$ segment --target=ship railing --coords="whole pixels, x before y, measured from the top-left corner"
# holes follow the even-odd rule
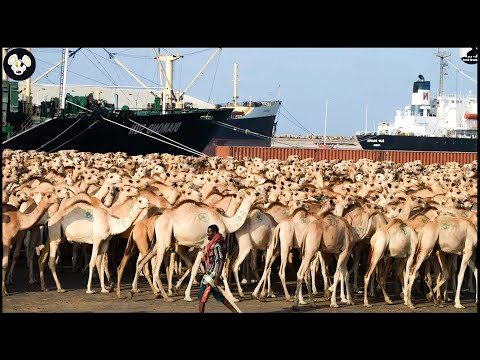
[[[358,135],[377,135],[377,132],[375,131],[356,131],[355,134]]]

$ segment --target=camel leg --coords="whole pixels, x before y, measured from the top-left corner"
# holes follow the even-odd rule
[[[358,284],[358,272],[361,254],[361,253],[364,249],[364,247],[360,242],[355,248],[353,254],[353,272],[354,276],[353,283],[353,292],[356,293],[361,293],[361,291],[359,291]]]
[[[30,233],[29,232],[24,230],[18,233],[14,240],[15,245],[12,262],[10,266],[10,268],[8,272],[6,281],[6,285],[13,285],[13,271],[16,264],[18,258],[20,254],[21,246],[23,242],[23,238]]]
[[[274,253],[274,249],[273,242],[268,246],[265,262],[264,271],[252,294],[252,297],[258,299],[258,295],[257,295],[259,291],[261,286],[262,286],[262,291],[260,297],[264,299],[265,297],[265,283],[267,276],[270,278],[271,268],[272,265],[277,256],[277,253]]]
[[[109,293],[111,286],[110,275],[108,271],[108,249],[110,240],[110,239],[103,240],[99,246],[99,250],[96,261],[96,265],[99,276],[101,288],[101,293]],[[105,288],[104,275],[106,271],[108,274],[107,278],[109,282],[109,289]]]
[[[332,295],[331,298],[331,302],[330,307],[334,307],[334,308],[338,307],[338,305],[336,301],[336,288],[339,280],[340,274],[342,271],[345,275],[345,271],[347,271],[346,264],[347,266],[347,261],[350,251],[346,251],[344,250],[341,254],[340,252],[337,262],[337,268],[335,273],[334,276],[333,284],[331,288]]]
[[[30,229],[30,237],[25,239],[25,243],[28,269],[29,273],[29,284],[35,284],[37,281],[34,274],[33,267],[33,260],[35,248],[40,241],[41,237],[41,231],[39,227]]]
[[[331,294],[329,288],[329,280],[328,276],[329,274],[329,270],[322,252],[318,251],[317,254],[318,258],[319,258],[322,275],[323,279],[324,287],[324,299],[328,301],[329,299],[330,301]]]
[[[471,293],[476,293],[476,292],[473,279],[474,279],[474,275],[475,276],[472,268],[470,268],[469,277],[468,288],[468,292]],[[479,283],[475,282],[476,286],[478,286],[478,284]],[[453,277],[454,279],[456,278],[454,277]]]
[[[77,272],[80,267],[78,264],[79,260],[79,256],[81,251],[81,244],[76,242],[73,244],[72,251],[72,272]]]
[[[433,250],[434,242],[430,240],[434,239],[435,241],[435,237],[432,237],[432,239],[427,239],[427,236],[423,236],[424,247],[421,247],[420,243],[420,249],[416,255],[416,258],[413,264],[408,280],[406,287],[407,291],[407,301],[406,305],[410,307],[411,309],[415,308],[412,302],[411,292],[416,278],[418,276],[418,272],[420,268],[424,261],[430,257]]]
[[[400,296],[403,297],[404,285],[405,287],[404,280],[404,274],[406,266],[406,262],[409,260],[405,258],[397,259],[395,263],[395,267],[394,271],[395,275],[399,282],[401,286],[401,291]]]
[[[197,256],[193,265],[191,272],[191,276],[187,287],[185,291],[184,298],[185,301],[193,301],[193,300],[190,295],[191,289],[193,283],[193,279],[196,275],[198,271],[203,255],[204,251],[200,250],[197,254]]]
[[[157,257],[155,266],[155,270],[153,274],[153,283],[157,284],[164,299],[164,301],[171,302],[175,301],[174,300],[168,296],[164,289],[163,285],[161,281],[160,274],[161,267],[165,253],[167,249],[163,246],[159,246],[157,249],[156,255]],[[147,256],[144,260],[143,259],[141,264],[145,264],[147,263],[146,258],[147,260],[148,254]],[[158,297],[158,293],[157,292],[156,297]],[[137,271],[138,273],[138,269],[137,267]]]
[[[111,253],[107,250],[111,247],[108,243],[106,252],[101,263],[102,264],[104,273],[107,279],[108,285],[108,292],[112,291],[113,287],[113,283],[109,268],[109,261],[110,263],[109,257],[109,253]],[[116,265],[113,255],[114,254],[111,254],[114,267],[115,269]]]
[[[393,259],[389,257],[385,259],[385,262],[383,270],[380,275],[380,279],[379,284],[383,293],[385,302],[390,305],[394,304],[393,303],[389,297],[386,291],[386,280],[387,276],[390,271],[392,264]]]
[[[315,307],[313,293],[312,295],[310,280],[311,279],[310,272],[308,271],[305,272],[304,280],[306,284],[307,288],[307,293],[308,291],[310,305],[311,307]],[[311,262],[310,265],[310,269],[312,265],[312,263]]]
[[[308,250],[310,251],[305,251],[305,253],[298,271],[297,272],[297,279],[295,295],[294,300],[294,304],[292,307],[293,310],[297,310],[299,309],[298,305],[300,300],[299,296],[301,289],[302,283],[304,279],[305,273],[309,270],[310,264],[313,258],[316,254],[316,250],[314,251]]]
[[[193,265],[188,254],[188,250],[189,249],[184,246],[179,246],[177,250],[178,254],[185,262],[187,269],[178,281],[175,287],[175,291],[178,291],[181,287],[183,282],[187,277],[191,273]],[[192,283],[193,285],[193,280],[196,280],[194,279],[193,278]]]
[[[132,287],[130,291],[131,297],[135,293],[139,292],[138,287],[138,281],[140,274],[141,270],[143,269],[145,264],[153,258],[156,254],[156,244],[143,258],[141,253],[140,253],[137,261],[135,275],[132,283]],[[157,293],[156,291],[153,287],[153,291],[156,295]],[[154,278],[153,282],[154,280],[155,282],[155,276]]]
[[[59,238],[58,240],[56,240],[50,241],[50,249],[49,260],[48,264],[57,287],[57,292],[61,293],[66,292],[61,286],[56,271],[56,257],[61,241]]]
[[[2,266],[2,292],[4,296],[8,296],[9,295],[7,291],[6,290],[5,277],[8,265],[8,263],[10,248],[9,246],[3,245],[3,249]]]
[[[408,282],[408,277],[411,271],[412,266],[414,258],[414,250],[413,248],[407,260],[405,268],[405,271],[403,275],[403,281],[402,294],[404,301],[405,304],[407,304],[407,290],[406,290]]]
[[[477,305],[478,301],[478,285],[477,272],[477,268],[475,264],[475,262],[471,257],[468,263],[468,264],[468,265],[471,271],[471,277],[475,277],[476,289],[476,300],[475,302]],[[473,273],[473,276],[472,275]]]
[[[364,307],[371,307],[368,300],[368,286],[370,281],[370,277],[377,266],[379,262],[383,257],[386,246],[385,242],[380,240],[376,240],[376,234],[372,237],[369,254],[367,261],[367,265],[366,270],[364,277]],[[370,284],[371,288],[374,284]]]
[[[443,285],[448,282],[449,277],[450,279],[449,267],[447,259],[447,254],[442,251],[437,251],[436,256],[437,254],[438,263],[440,266],[440,270],[437,277],[437,282],[435,288],[433,289],[434,297],[434,304],[437,305],[441,299],[442,292],[441,290]]]
[[[38,257],[39,275],[40,281],[41,291],[48,291],[48,290],[45,285],[44,274],[44,269],[50,249],[50,240],[47,240],[46,246],[42,248]]]
[[[471,259],[471,258],[473,251],[465,251],[465,249],[462,257],[461,264],[458,276],[457,287],[457,289],[455,297],[455,308],[460,309],[466,308],[462,304],[461,306],[460,298],[460,294],[464,276],[467,265],[470,261],[474,262]],[[474,273],[476,273],[476,269],[474,267]],[[469,266],[472,268],[471,264]],[[475,266],[474,263],[473,266]]]
[[[121,291],[121,281],[125,267],[131,255],[131,252],[127,253],[125,251],[124,255],[120,264],[117,270],[117,287],[116,291],[117,297],[120,297]]]
[[[345,282],[349,275],[348,273],[348,269],[347,268],[347,273],[345,274],[342,272],[341,271],[339,275],[340,283],[340,298],[342,303],[348,303],[348,301],[346,297],[345,296]],[[348,258],[347,261],[348,263]],[[338,259],[337,260],[338,262]]]
[[[249,253],[242,263],[241,270],[241,275],[242,281],[241,279],[241,284],[245,284],[249,283],[251,279],[250,268],[249,262],[250,262],[251,257],[251,253]]]
[[[282,242],[281,245],[281,262],[280,266],[279,273],[278,273],[284,290],[286,301],[292,301],[286,285],[285,272],[286,267],[290,250],[291,250],[291,248],[287,246],[282,246]],[[302,274],[302,278],[303,280],[303,276]]]
[[[312,262],[310,269],[311,276],[312,282],[312,293],[314,296],[318,294],[317,288],[316,285],[316,274],[320,264],[318,251],[315,257]]]
[[[173,281],[173,274],[176,269],[176,257],[177,253],[175,251],[171,251],[169,258],[169,265],[167,268],[167,277],[168,287],[167,291],[169,296],[173,295],[172,285]]]
[[[237,287],[237,289],[239,296],[243,298],[245,296],[241,287],[241,286],[238,273],[241,265],[246,257],[251,251],[251,247],[246,247],[244,248],[240,248],[238,256],[233,265],[233,271]],[[249,263],[248,265],[247,263],[248,267],[250,267]]]
[[[346,304],[349,305],[354,305],[353,299],[352,297],[352,293],[350,289],[349,279],[349,275],[347,267],[347,265],[345,265],[344,277],[343,281],[345,282],[346,293],[347,299]]]
[[[89,274],[86,293],[89,294],[94,294],[95,292],[92,288],[92,282],[93,270],[96,265],[97,253],[98,255],[99,250],[100,242],[95,240],[93,240],[93,246],[89,264]]]
[[[257,251],[256,249],[252,249],[251,256],[249,264],[250,264],[251,271],[253,274],[255,278],[254,280],[250,279],[249,283],[254,283],[259,281],[260,280],[260,276],[258,272],[257,262],[258,254],[257,256]],[[263,260],[263,256],[262,254],[262,258]]]
[[[143,271],[146,279],[150,286],[152,290],[153,291],[157,293],[160,291],[158,285],[153,282],[153,274],[155,270],[156,259],[156,255],[150,260],[150,266],[148,263],[144,265]],[[151,265],[152,269],[152,273],[150,272],[150,267]]]
[[[184,274],[183,270],[183,266],[182,259],[178,259],[177,263],[176,261],[176,266],[175,268],[177,276],[180,277]]]

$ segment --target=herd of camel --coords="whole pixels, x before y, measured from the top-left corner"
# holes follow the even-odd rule
[[[102,154],[70,150],[53,153],[4,149],[2,153],[2,292],[6,295],[21,248],[25,243],[30,283],[36,283],[32,262],[37,253],[41,289],[45,290],[44,268],[47,260],[58,292],[64,292],[56,272],[56,263],[62,241],[66,240],[80,247],[91,247],[87,293],[92,293],[92,274],[96,266],[102,292],[110,292],[113,287],[108,265],[110,240],[115,236],[127,243],[122,260],[117,270],[117,295],[120,296],[122,275],[130,257],[139,251],[131,295],[138,291],[139,276],[144,274],[154,293],[168,301],[190,274],[184,298],[191,301],[191,289],[200,268],[208,225],[216,224],[227,240],[227,260],[223,272],[225,291],[231,295],[230,274],[234,275],[239,297],[244,297],[239,274],[242,264],[256,276],[257,284],[251,296],[264,301],[267,296],[274,296],[270,281],[272,266],[276,258],[280,257],[279,275],[287,301],[294,301],[294,309],[305,302],[302,295],[302,282],[306,283],[311,306],[317,292],[315,274],[321,269],[325,296],[333,307],[337,307],[337,287],[340,282],[340,301],[352,305],[352,292],[359,292],[358,277],[360,269],[364,275],[364,306],[370,306],[368,297],[373,295],[377,281],[387,303],[392,303],[385,286],[389,274],[397,281],[404,304],[414,309],[412,290],[420,273],[428,286],[427,298],[436,304],[448,301],[448,286],[455,292],[455,308],[462,308],[460,293],[467,266],[471,291],[478,297],[477,269],[475,263],[477,240],[477,161],[462,166],[455,162],[425,165],[418,161],[403,164],[365,159],[354,161],[300,159],[292,155],[286,161],[248,158],[239,161],[232,158],[180,156],[165,154],[130,156],[122,152]],[[302,261],[296,273],[296,290],[293,299],[287,288],[285,277],[287,264],[292,266],[292,249],[297,249]],[[166,271],[168,288],[166,292],[160,277],[160,270]],[[259,275],[256,263],[262,253],[263,274]],[[173,275],[180,277],[173,287]],[[353,291],[348,280],[353,276]],[[346,263],[352,264],[350,273]],[[329,270],[334,270],[333,280]]]

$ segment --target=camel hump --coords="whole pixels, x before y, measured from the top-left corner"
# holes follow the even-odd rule
[[[394,226],[394,225],[403,223],[403,221],[401,219],[395,218],[393,219],[389,222],[387,226],[387,230]]]

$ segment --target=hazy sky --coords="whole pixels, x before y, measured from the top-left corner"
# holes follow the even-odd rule
[[[239,82],[238,89],[239,101],[251,100],[255,101],[281,99],[283,103],[278,116],[277,134],[305,134],[304,130],[295,125],[296,120],[313,133],[324,135],[325,103],[328,99],[327,135],[353,135],[356,131],[365,129],[365,108],[368,103],[368,127],[370,131],[378,122],[393,121],[395,111],[410,103],[413,83],[421,73],[431,84],[432,95],[438,94],[439,80],[439,58],[435,57],[436,48],[223,48],[188,92],[191,96],[215,103],[225,103],[233,99],[233,64],[238,62]],[[68,83],[77,84],[138,85],[128,74],[111,60],[102,48],[84,48],[69,62]],[[216,49],[175,48],[161,49],[162,54],[178,53],[184,57],[174,63],[174,89],[183,91]],[[124,64],[150,86],[159,85],[158,66],[151,48],[126,48],[120,49],[108,48]],[[477,94],[477,84],[467,78],[450,65],[444,80],[444,93]],[[37,61],[37,68],[33,76],[35,78],[60,60],[62,49],[32,48]],[[447,59],[472,78],[477,79],[477,65],[464,64],[459,57],[459,49],[445,49],[452,55]],[[46,78],[42,79],[41,83],[59,83],[60,71],[58,67]]]

